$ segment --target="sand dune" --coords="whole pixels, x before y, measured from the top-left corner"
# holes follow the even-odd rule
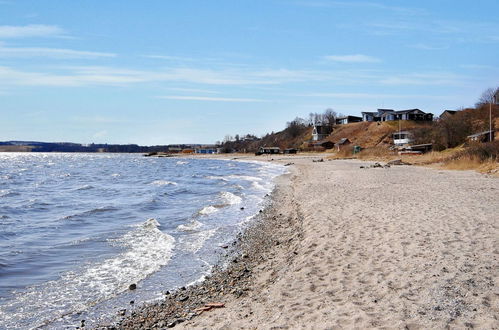
[[[425,329],[432,328],[499,328],[498,270],[499,208],[499,180],[472,172],[442,171],[412,166],[360,169],[361,162],[350,160],[313,163],[311,159],[294,157],[289,183],[281,185],[277,193],[275,214],[283,218],[281,227],[275,227],[281,242],[254,271],[254,283],[251,290],[243,297],[226,296],[226,307],[208,312],[180,325],[181,328],[232,329],[238,328],[283,329],[386,328]]]

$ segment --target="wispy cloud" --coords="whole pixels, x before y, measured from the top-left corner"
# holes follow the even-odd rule
[[[294,3],[301,6],[314,7],[324,8],[339,7],[355,7],[369,9],[375,9],[395,12],[395,13],[412,15],[419,14],[424,14],[427,12],[423,9],[410,7],[392,6],[375,2],[363,1],[298,1]]]
[[[378,98],[387,99],[407,99],[422,98],[429,99],[427,98],[436,99],[445,99],[449,96],[438,96],[422,94],[397,94],[375,93],[308,93],[306,94],[302,94],[299,96],[310,97],[332,98],[347,99],[380,99]]]
[[[355,54],[353,55],[332,55],[324,56],[324,60],[325,59],[329,61],[347,63],[374,63],[381,62],[381,60],[375,57],[364,55],[359,54]]]
[[[412,48],[422,50],[444,50],[449,49],[449,46],[443,45],[438,46],[425,44],[426,43],[415,43],[417,44],[408,45],[409,48]]]
[[[245,102],[243,103],[250,102],[266,102],[265,100],[250,98],[235,98],[217,97],[195,96],[182,96],[173,95],[169,96],[159,96],[156,98],[167,99],[175,100],[194,101],[198,101],[221,102]]]
[[[448,86],[461,85],[467,80],[466,77],[461,76],[456,74],[442,72],[444,73],[415,73],[403,75],[397,75],[381,79],[380,83],[388,85],[426,85],[430,86],[439,85]]]
[[[4,25],[0,26],[0,38],[6,39],[7,38],[17,38],[40,37],[50,37],[65,36],[65,31],[57,26],[51,25],[29,24],[31,25],[20,26]]]
[[[190,57],[173,56],[165,55],[142,55],[142,57],[146,58],[163,60],[174,61],[181,61],[192,62],[197,61],[197,59]]]
[[[116,57],[116,54],[112,53],[85,51],[76,50],[68,49],[50,48],[36,47],[4,47],[0,42],[0,58],[11,57],[15,58],[38,57],[45,57],[62,59],[73,58],[93,58],[112,57]]]
[[[136,70],[97,66],[77,66],[60,68],[57,72],[34,72],[24,71],[8,67],[0,67],[0,84],[13,85],[42,86],[73,86],[96,85],[120,85],[150,82],[177,82],[204,85],[236,86],[243,85],[253,86],[260,85],[276,85],[291,82],[317,80],[322,80],[326,78],[323,72],[316,72],[285,70],[270,70],[226,69],[212,70],[193,68],[170,68],[154,71]]]
[[[196,93],[216,94],[217,94],[221,93],[216,91],[210,90],[201,89],[187,88],[179,88],[173,87],[175,88],[166,88],[169,90],[181,92]]]

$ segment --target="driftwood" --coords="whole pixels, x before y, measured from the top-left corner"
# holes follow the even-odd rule
[[[221,308],[225,307],[224,303],[206,303],[204,306],[196,309],[194,310],[199,314],[203,314],[201,313],[206,312],[211,310],[214,308]]]

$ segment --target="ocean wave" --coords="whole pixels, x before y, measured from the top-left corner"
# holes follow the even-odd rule
[[[214,180],[229,181],[227,177],[221,176],[206,176],[206,179]]]
[[[185,161],[178,161],[177,160],[176,165],[182,165],[189,164],[189,162]]]
[[[158,230],[159,224],[155,219],[149,219],[118,239],[110,240],[112,244],[120,246],[125,249],[124,253],[97,263],[92,263],[85,265],[80,270],[64,273],[60,279],[29,288],[26,292],[21,292],[6,304],[0,306],[0,315],[10,315],[10,319],[15,323],[10,324],[8,320],[4,320],[4,325],[12,327],[20,327],[18,321],[13,321],[20,317],[24,320],[36,322],[29,327],[38,327],[65,314],[79,312],[99,302],[112,297],[118,293],[126,290],[130,284],[139,282],[165,265],[170,261],[175,242],[173,237]]]
[[[253,182],[252,185],[252,187],[260,190],[268,191],[271,190],[265,187],[259,183],[257,182]]]
[[[224,201],[230,205],[238,204],[242,202],[242,198],[230,192],[221,192],[220,194]]]
[[[172,181],[160,180],[156,180],[152,182],[149,184],[154,185],[162,186],[165,185],[177,185],[177,183]]]
[[[19,193],[12,191],[8,189],[4,190],[0,190],[0,197],[11,197],[20,195]]]
[[[192,221],[186,224],[182,224],[176,227],[178,231],[189,232],[194,231],[202,227],[203,225],[204,224],[196,220],[192,220]]]
[[[79,213],[74,214],[62,217],[61,219],[64,220],[69,220],[75,218],[86,216],[98,213],[108,212],[109,211],[113,211],[117,210],[116,208],[109,206],[107,207],[102,207],[93,209]]]
[[[216,207],[212,206],[207,206],[203,208],[203,209],[199,211],[199,214],[204,215],[208,215],[216,212],[219,210]]]
[[[86,184],[88,185],[84,185],[75,189],[78,191],[85,190],[93,189],[95,187],[91,185]]]
[[[204,245],[207,240],[209,239],[216,233],[217,229],[212,229],[193,233],[189,235],[186,235],[179,239],[179,248],[183,250],[189,251],[195,253],[199,251]]]
[[[226,178],[232,179],[243,180],[247,181],[251,181],[255,182],[258,181],[262,181],[263,179],[259,177],[254,176],[238,175],[230,175]]]

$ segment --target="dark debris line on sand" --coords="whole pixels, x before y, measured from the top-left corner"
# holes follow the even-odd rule
[[[278,213],[273,205],[280,194],[278,188],[272,195],[272,201],[266,209],[260,213],[253,225],[246,229],[244,233],[238,235],[227,255],[228,266],[223,268],[223,262],[214,268],[212,274],[199,284],[188,287],[183,287],[172,293],[166,292],[164,301],[139,308],[133,311],[128,316],[124,315],[123,319],[116,324],[110,325],[100,325],[96,329],[108,329],[169,328],[193,318],[213,308],[222,308],[227,300],[244,296],[251,288],[253,268],[265,260],[268,253],[280,243],[275,228],[289,225],[290,218]]]

